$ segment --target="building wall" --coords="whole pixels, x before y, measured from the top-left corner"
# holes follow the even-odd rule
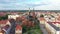
[[[6,25],[10,25],[11,27],[11,24],[8,20],[6,24]]]
[[[22,34],[22,30],[15,30],[15,34]]]
[[[8,19],[12,19],[10,18],[15,19],[17,19],[15,18],[20,16],[18,15],[8,15]]]
[[[59,34],[60,31],[56,31],[52,26],[47,23],[46,22],[45,28],[46,26],[47,30],[48,28],[51,33],[52,34]]]
[[[57,31],[56,34],[60,34],[60,31]]]

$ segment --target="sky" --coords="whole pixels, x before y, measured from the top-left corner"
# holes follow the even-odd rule
[[[34,7],[35,10],[60,10],[60,0],[0,0],[0,10],[28,10],[30,7],[31,11]]]

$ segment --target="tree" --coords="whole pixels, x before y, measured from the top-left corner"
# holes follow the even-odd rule
[[[42,15],[41,13],[40,17],[44,17],[43,13]]]
[[[3,20],[8,19],[8,15],[10,14],[6,14],[5,16],[1,16],[0,19],[1,20]]]

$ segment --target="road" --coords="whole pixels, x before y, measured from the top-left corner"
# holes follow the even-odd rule
[[[44,24],[41,24],[39,23],[40,27],[43,33],[43,34],[48,34],[47,30],[45,28]],[[39,22],[41,22],[39,21]],[[37,17],[38,18],[38,17]],[[39,20],[39,19],[38,20]]]
[[[44,34],[48,34],[47,30],[45,29],[44,25],[40,24],[40,27],[43,33]]]
[[[15,34],[15,33],[16,21],[12,20],[10,21],[11,25],[10,34]]]

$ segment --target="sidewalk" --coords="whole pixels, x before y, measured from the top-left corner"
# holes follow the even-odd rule
[[[43,33],[44,34],[48,34],[47,30],[44,28],[44,25],[40,24],[40,27]]]

